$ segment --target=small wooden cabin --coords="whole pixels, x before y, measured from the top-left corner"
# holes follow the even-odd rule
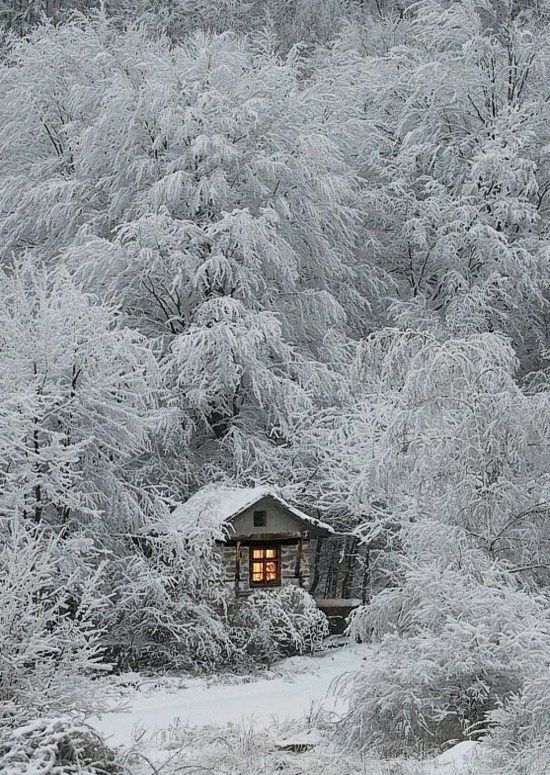
[[[219,551],[226,584],[231,587],[237,597],[249,594],[256,589],[267,589],[292,584],[308,589],[310,580],[309,548],[311,539],[328,536],[335,533],[330,526],[312,517],[286,501],[271,487],[238,488],[221,485],[209,485],[196,493],[183,505],[187,513],[202,514],[205,519],[223,525],[225,539],[218,542]]]

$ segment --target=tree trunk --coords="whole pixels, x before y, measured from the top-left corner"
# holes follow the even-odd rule
[[[368,598],[370,597],[368,593],[370,584],[370,550],[367,548],[365,553],[363,570],[362,589],[362,595],[361,597],[363,606],[366,603]]]
[[[239,541],[236,545],[235,564],[235,597],[237,598],[239,595],[240,584],[241,578],[240,570],[241,550],[241,546]]]

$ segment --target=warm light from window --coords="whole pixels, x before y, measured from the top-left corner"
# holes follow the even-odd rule
[[[251,572],[250,576],[252,584],[273,584],[278,582],[279,572],[279,549],[276,547],[253,547],[250,552]]]

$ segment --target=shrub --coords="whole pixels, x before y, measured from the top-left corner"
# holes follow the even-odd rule
[[[294,654],[312,653],[319,649],[328,632],[328,619],[318,608],[313,598],[304,589],[291,585],[272,590],[257,590],[244,602],[235,607],[232,619],[233,640],[239,652],[263,661],[270,662],[275,659]]]
[[[114,752],[106,746],[102,738],[91,728],[66,718],[38,718],[11,729],[4,729],[0,736],[0,771],[6,775],[27,775],[31,772],[43,775],[111,775],[123,775],[128,771]]]
[[[515,650],[506,662],[506,647],[502,648],[481,625],[479,629],[473,624],[452,621],[444,632],[436,634],[428,632],[406,638],[387,634],[373,651],[360,675],[356,677],[351,689],[349,712],[343,724],[344,733],[362,748],[373,748],[385,755],[396,756],[413,752],[422,753],[479,732],[485,728],[487,712],[496,706],[498,699],[509,695],[521,686],[522,671],[529,668],[529,649],[524,647],[522,655]],[[508,642],[505,634],[502,642]]]
[[[323,734],[304,720],[283,720],[274,718],[269,730],[247,723],[219,726],[195,727],[176,722],[169,729],[142,736],[136,746],[136,759],[140,760],[139,751],[155,752],[159,775],[173,775],[180,773],[227,775],[248,775],[252,773],[278,773],[290,775],[355,775],[359,773],[371,775],[419,775],[420,770],[388,764],[377,759],[357,757],[356,752],[341,749],[330,738],[330,734]],[[167,759],[170,763],[167,769],[161,766]],[[285,743],[295,745],[286,748]],[[306,745],[300,749],[299,742]]]
[[[426,526],[411,526],[403,537],[407,555],[403,560],[396,587],[379,593],[369,605],[357,610],[351,619],[350,632],[360,640],[373,640],[376,644],[363,670],[347,682],[350,704],[342,727],[344,736],[361,748],[374,747],[388,756],[437,748],[448,742],[477,734],[486,729],[487,715],[502,701],[520,690],[527,677],[536,675],[550,654],[550,631],[546,602],[521,590],[512,575],[479,550],[471,547],[463,530],[433,526],[431,549],[424,542]]]
[[[508,698],[495,710],[489,714],[489,721],[494,725],[487,741],[489,745],[495,752],[495,766],[497,771],[504,774],[512,771],[521,775],[528,775],[535,772],[550,772],[550,674],[547,666],[537,674],[527,679],[521,691]]]
[[[231,660],[233,647],[226,622],[220,572],[214,552],[214,540],[208,528],[197,528],[194,534],[175,532],[148,538],[145,552],[112,560],[110,566],[109,588],[113,591],[112,604],[106,612],[105,623],[107,652],[121,670],[137,670],[147,667],[165,667],[187,670],[208,670]]]

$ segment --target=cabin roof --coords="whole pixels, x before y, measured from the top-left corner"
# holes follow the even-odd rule
[[[173,511],[169,518],[169,527],[181,529],[202,523],[212,527],[219,526],[229,523],[240,514],[264,498],[268,497],[274,500],[284,509],[303,522],[317,529],[334,533],[334,529],[326,523],[312,517],[283,499],[274,487],[265,485],[248,488],[233,487],[221,484],[214,484],[203,487]]]

